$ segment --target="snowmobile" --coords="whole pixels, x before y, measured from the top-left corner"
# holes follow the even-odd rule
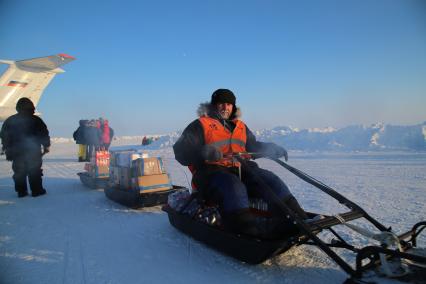
[[[185,187],[174,185],[170,189],[152,192],[145,192],[137,190],[124,188],[114,185],[107,185],[104,189],[105,196],[118,203],[127,207],[135,209],[166,204],[169,195],[179,189],[183,189]]]
[[[80,172],[76,174],[80,177],[81,182],[87,187],[91,188],[92,189],[103,189],[107,186],[109,179],[108,177],[92,177],[89,172]]]
[[[169,203],[162,208],[167,213],[171,225],[184,233],[209,246],[237,259],[250,264],[259,264],[273,257],[285,252],[294,246],[305,245],[312,245],[318,247],[338,264],[349,276],[347,283],[357,283],[367,271],[379,270],[381,274],[390,277],[396,277],[400,280],[407,281],[426,279],[426,249],[417,248],[417,239],[419,235],[426,227],[426,221],[415,224],[412,229],[400,235],[393,233],[390,227],[385,226],[372,217],[358,205],[346,198],[335,190],[305,173],[278,159],[269,158],[306,182],[330,196],[349,209],[349,211],[336,215],[330,216],[307,212],[309,219],[303,220],[274,194],[267,184],[257,177],[258,182],[267,193],[270,200],[276,203],[282,212],[282,218],[292,222],[297,229],[276,239],[262,238],[230,232],[220,226],[220,217],[213,208],[214,214],[205,214],[206,210],[212,212],[212,207],[199,206],[192,209],[195,200],[199,199],[196,193],[190,194],[188,198],[182,198],[172,205]],[[343,225],[367,238],[377,241],[381,245],[370,245],[363,247],[357,247],[349,243],[334,228],[339,225]],[[257,153],[236,153],[231,156],[250,174],[254,175],[247,163],[247,157],[262,157]],[[337,253],[338,249],[351,252],[355,257],[355,263],[346,260]],[[368,228],[375,227],[378,232],[374,232],[349,222],[361,219],[368,224]],[[325,240],[322,232],[330,232],[334,238],[330,241]],[[202,200],[195,203],[202,204]]]

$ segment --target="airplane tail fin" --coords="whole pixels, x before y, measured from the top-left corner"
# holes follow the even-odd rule
[[[57,54],[57,55],[16,61],[4,60],[0,60],[1,63],[10,65],[9,66],[1,77],[0,80],[0,107],[6,112],[14,111],[16,103],[21,97],[28,97],[34,104],[36,106],[44,90],[56,74],[64,72],[60,67],[61,66],[75,60],[75,58],[66,54]]]

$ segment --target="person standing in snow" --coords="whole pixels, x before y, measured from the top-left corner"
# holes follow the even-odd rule
[[[232,91],[225,89],[218,89],[212,94],[210,103],[201,104],[198,110],[198,118],[188,125],[173,147],[176,160],[183,165],[189,166],[193,174],[192,182],[205,199],[213,201],[219,205],[219,209],[225,228],[235,232],[253,235],[262,235],[265,231],[274,230],[274,226],[286,227],[280,221],[275,225],[270,223],[270,228],[260,227],[258,221],[249,211],[249,197],[260,197],[268,203],[270,210],[278,215],[281,213],[277,205],[273,203],[259,186],[253,176],[247,173],[247,169],[242,168],[241,181],[239,177],[239,165],[235,162],[226,158],[227,154],[242,152],[255,152],[268,157],[277,158],[283,157],[288,160],[287,151],[282,147],[272,143],[259,142],[240,118],[240,111],[236,104],[236,98]],[[250,171],[266,182],[279,198],[298,215],[306,220],[306,214],[288,188],[280,178],[271,172],[261,168],[253,161],[248,161]]]
[[[12,161],[12,168],[14,173],[13,178],[15,185],[15,190],[20,198],[28,195],[27,184],[27,176],[28,178],[33,198],[47,193],[42,184],[42,156],[49,152],[50,142],[50,138],[48,130],[43,120],[34,114],[35,109],[34,105],[30,99],[25,97],[18,100],[16,106],[17,114],[10,116],[3,124],[0,133],[0,137],[2,141],[2,145],[8,161]]]
[[[78,145],[78,160],[79,162],[90,161],[90,158],[88,154],[88,147],[87,142],[85,138],[85,134],[87,126],[88,120],[80,120],[79,122],[79,126],[75,132],[73,133],[73,137],[76,142]]]
[[[142,144],[140,145],[144,146],[148,145],[148,140],[146,136],[144,136],[142,140]]]
[[[84,134],[85,140],[88,145],[88,161],[93,156],[95,151],[100,150],[100,148],[102,144],[102,134],[101,125],[99,120],[91,119],[88,123],[86,128],[85,129]]]
[[[108,150],[111,143],[114,135],[114,131],[113,130],[109,125],[109,124],[108,120],[101,118],[99,120],[100,122],[102,135],[101,138],[101,148],[105,149],[103,150]]]

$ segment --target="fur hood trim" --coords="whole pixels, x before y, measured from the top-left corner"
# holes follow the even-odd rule
[[[215,115],[216,111],[214,107],[211,103],[207,102],[205,103],[201,103],[198,108],[197,111],[197,115],[198,117],[207,116],[211,117],[215,117],[218,115]],[[241,110],[238,106],[235,106],[233,112],[230,117],[229,119],[231,120],[236,119],[240,119],[242,115]]]

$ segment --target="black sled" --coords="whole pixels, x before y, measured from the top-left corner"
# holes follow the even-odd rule
[[[299,229],[289,235],[284,235],[278,239],[261,239],[256,237],[228,232],[218,226],[213,226],[194,218],[187,214],[182,213],[186,205],[179,212],[168,205],[164,206],[163,210],[167,212],[170,223],[182,232],[211,247],[237,259],[250,264],[259,264],[288,250],[295,245],[312,245],[318,247],[336,262],[350,277],[347,283],[355,283],[362,277],[364,272],[384,266],[389,267],[389,261],[395,261],[401,264],[403,271],[394,272],[385,269],[384,276],[393,277],[407,281],[416,281],[416,283],[425,283],[426,268],[426,256],[413,253],[410,251],[417,249],[417,237],[426,227],[426,222],[419,222],[410,230],[398,236],[392,233],[390,228],[386,227],[369,215],[360,207],[331,188],[293,167],[277,159],[273,160],[303,180],[307,182],[329,195],[348,208],[347,212],[334,216],[326,216],[306,222],[300,218],[277,197],[261,179],[257,180],[267,192],[271,200],[278,204],[283,214],[283,218],[289,219]],[[358,248],[345,241],[333,228],[338,225],[352,226],[354,230],[359,229],[348,222],[362,218],[377,229],[379,233],[368,236],[382,240],[381,245]],[[355,263],[350,263],[337,254],[335,248],[344,249],[353,253],[355,257]],[[320,236],[322,231],[327,231],[334,235],[334,239],[329,242],[322,240]],[[239,153],[234,156],[250,173],[250,169]],[[388,239],[393,239],[395,247],[387,243]],[[308,213],[309,217],[319,214]],[[357,232],[365,233],[361,229]]]
[[[184,187],[174,185],[171,189],[153,192],[147,192],[145,193],[138,190],[128,189],[123,189],[118,186],[107,185],[104,190],[105,195],[110,199],[120,204],[133,209],[137,209],[147,207],[166,204],[167,202],[168,195],[174,192],[178,189],[182,189]]]
[[[91,176],[88,172],[80,172],[76,174],[80,177],[81,182],[87,187],[93,189],[103,189],[108,185],[109,179],[108,177],[100,177],[96,178]]]
[[[259,264],[275,256],[285,252],[297,243],[301,242],[305,238],[302,234],[298,233],[291,235],[284,236],[278,239],[261,239],[246,235],[238,234],[226,231],[222,228],[217,226],[212,226],[203,222],[195,220],[190,215],[181,213],[166,205],[162,209],[167,212],[170,223],[177,229],[199,241],[204,243],[213,248],[237,259],[250,264]]]

